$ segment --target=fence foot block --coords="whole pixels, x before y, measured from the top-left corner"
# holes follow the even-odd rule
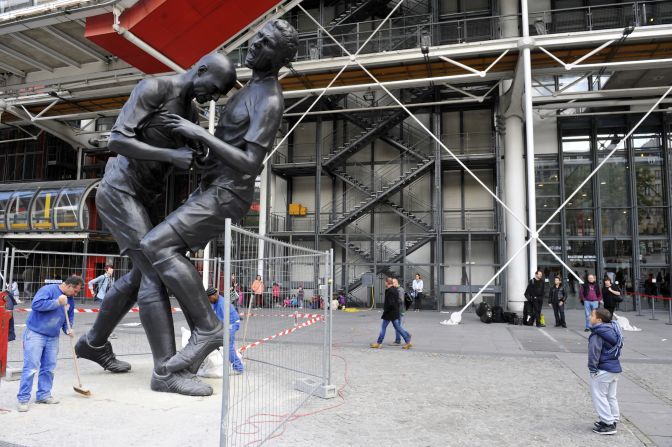
[[[21,374],[22,370],[20,369],[13,368],[7,367],[6,370],[6,374],[4,378],[5,381],[19,381],[21,377]]]
[[[325,385],[320,383],[322,382],[311,378],[300,378],[296,379],[294,385],[297,390],[307,393],[311,393],[316,396],[325,399],[330,399],[336,397],[336,387],[333,385]]]

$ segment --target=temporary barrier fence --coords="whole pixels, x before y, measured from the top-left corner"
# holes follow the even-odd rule
[[[224,364],[220,446],[242,446],[261,445],[282,433],[287,422],[312,396],[335,397],[335,388],[330,384],[332,269],[332,255],[330,251],[320,252],[278,241],[232,226],[229,220],[224,235],[224,258],[221,266],[223,287],[243,317],[239,323],[232,322],[230,331],[225,332],[224,346],[229,346],[230,337],[234,337],[235,355],[242,357],[243,371],[239,374],[239,365]],[[225,321],[229,321],[230,306],[227,306]]]

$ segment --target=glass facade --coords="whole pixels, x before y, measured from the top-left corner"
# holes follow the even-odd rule
[[[558,155],[540,155],[535,159],[536,170],[537,214],[538,226],[545,222],[558,205],[569,199],[567,205],[553,220],[556,230],[549,226],[540,233],[545,243],[582,277],[592,273],[601,278],[608,272],[613,272],[619,284],[631,291],[652,292],[650,277],[660,278],[657,284],[667,284],[665,278],[670,270],[670,249],[669,216],[672,211],[669,206],[670,182],[670,134],[666,116],[659,114],[650,116],[627,141],[620,143],[627,131],[633,127],[641,117],[633,114],[590,117],[577,117],[558,120],[558,139],[560,150]],[[539,268],[551,274],[560,273],[567,277],[560,264],[539,243],[538,248]],[[595,167],[604,163],[595,176],[585,181]],[[617,149],[611,157],[605,161],[607,156],[613,149]],[[563,180],[554,184],[554,177]]]

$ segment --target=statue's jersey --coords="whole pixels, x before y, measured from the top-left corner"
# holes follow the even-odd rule
[[[270,76],[264,79],[248,83],[229,100],[216,128],[215,136],[233,146],[244,150],[248,143],[252,143],[268,151],[272,146],[279,128],[284,109],[284,102],[281,86],[276,77]],[[204,172],[202,178],[203,186],[217,185],[230,191],[245,201],[251,203],[253,199],[255,178],[263,168],[253,175],[246,174],[231,166],[224,160],[216,159]]]
[[[166,113],[176,114],[193,122],[197,122],[197,112],[192,100],[180,97],[181,89],[168,78],[150,78],[142,81],[134,88],[129,98],[124,105],[112,129],[113,133],[119,133],[127,137],[134,137],[143,142],[158,148],[179,148],[187,145],[187,141],[167,128],[165,124]],[[114,188],[127,193],[135,197],[152,200],[165,189],[165,180],[172,168],[171,164],[162,162],[134,159],[120,155],[115,158],[111,158],[106,167],[104,182]]]

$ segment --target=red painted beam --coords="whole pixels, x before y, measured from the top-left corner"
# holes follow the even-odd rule
[[[229,0],[144,0],[121,14],[121,26],[127,29],[151,46],[182,67],[187,68],[195,63],[199,58],[215,49],[274,6],[278,4],[278,0],[257,0],[251,1]],[[147,73],[155,73],[169,71],[169,69],[121,37],[112,29],[113,14],[87,18],[85,36],[100,46]]]

